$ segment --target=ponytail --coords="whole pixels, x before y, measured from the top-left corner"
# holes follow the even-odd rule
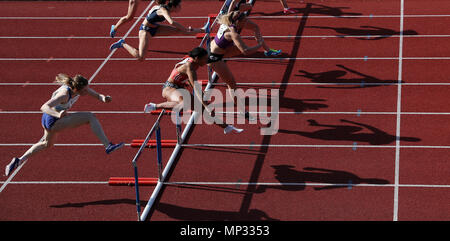
[[[55,79],[55,82],[60,84],[62,85],[66,85],[70,86],[70,85],[73,81],[73,79],[67,75],[62,73],[61,73],[57,75]]]
[[[79,90],[83,88],[89,84],[88,80],[84,77],[80,75],[76,75],[76,76],[72,78],[70,77],[66,74],[61,73],[57,75],[55,79],[55,82],[60,84],[69,86],[71,89],[75,89]]]
[[[238,11],[233,11],[222,15],[218,18],[218,22],[225,25],[230,26],[234,24],[236,20],[233,18],[237,18],[235,17],[241,13]]]

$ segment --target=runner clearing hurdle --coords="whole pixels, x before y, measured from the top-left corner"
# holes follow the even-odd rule
[[[209,109],[199,93],[204,93],[201,89],[200,85],[194,85],[197,80],[197,76],[196,72],[198,68],[207,64],[208,60],[208,52],[203,48],[197,47],[188,53],[190,55],[180,62],[176,64],[168,80],[163,84],[162,95],[167,101],[159,104],[151,103],[146,104],[144,108],[144,113],[150,113],[155,110],[160,109],[174,109],[172,108],[181,109],[184,105],[182,92],[178,90],[189,86],[191,86],[196,96],[211,116],[215,114]],[[242,129],[238,129],[232,125],[222,124],[215,124],[225,129],[223,133],[227,134],[233,131],[238,134],[244,130]],[[200,89],[195,88],[198,86]]]
[[[58,74],[55,81],[62,86],[53,92],[51,99],[42,105],[41,110],[43,114],[41,123],[45,133],[41,139],[24,153],[20,158],[14,157],[10,163],[5,168],[5,175],[9,176],[12,171],[23,163],[29,158],[37,153],[53,146],[56,137],[61,131],[78,127],[82,125],[89,124],[92,131],[102,143],[105,148],[106,153],[108,154],[123,147],[124,143],[114,144],[109,141],[104,132],[100,123],[93,113],[89,112],[77,112],[69,114],[68,111],[77,100],[82,96],[88,95],[104,103],[108,103],[112,100],[111,96],[100,94],[88,87],[89,81],[82,76],[78,75],[72,78],[64,74]]]

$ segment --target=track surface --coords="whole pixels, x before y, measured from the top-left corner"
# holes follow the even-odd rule
[[[450,4],[445,1],[392,0],[388,1],[288,1],[290,6],[299,10],[299,14],[283,16],[279,2],[257,0],[251,19],[258,24],[270,47],[284,50],[280,58],[265,58],[261,52],[250,56],[239,56],[228,61],[240,88],[280,89],[280,131],[274,136],[260,136],[260,125],[242,124],[245,132],[238,135],[223,135],[222,130],[210,125],[195,126],[152,211],[150,220],[449,220],[448,203],[450,191],[448,158],[450,154],[449,122],[450,118],[448,67],[450,57],[448,20]],[[42,136],[39,108],[57,86],[51,83],[57,73],[82,74],[88,77],[100,70],[90,84],[99,92],[113,96],[113,103],[102,104],[88,98],[79,100],[72,111],[94,111],[111,140],[129,142],[133,139],[143,139],[157,117],[141,114],[142,106],[149,101],[162,101],[160,83],[164,82],[176,61],[201,41],[190,36],[151,39],[147,61],[140,63],[134,60],[123,50],[119,50],[101,67],[109,52],[108,46],[114,41],[107,36],[109,28],[126,9],[125,2],[4,2],[0,3],[0,116],[1,131],[0,166],[5,166],[13,156],[19,155]],[[133,176],[131,161],[137,150],[128,146],[108,157],[87,126],[61,133],[55,147],[32,158],[12,178],[0,177],[0,220],[136,220],[134,187],[109,187],[106,182],[110,176]],[[208,13],[217,13],[223,1],[185,1],[180,17],[176,20],[186,25],[202,26]],[[156,177],[155,150],[144,152],[139,162],[140,175]],[[164,139],[175,139],[175,130],[167,117],[161,124]],[[145,205],[154,187],[141,187],[141,204]],[[137,28],[133,28],[127,40],[137,46]],[[165,162],[171,154],[171,148],[162,150]],[[143,12],[149,1],[139,5],[137,15]],[[119,38],[132,26],[130,22],[119,33]],[[206,68],[198,72],[200,78],[206,78]],[[226,91],[220,79],[216,89]],[[245,41],[252,46],[255,42],[249,38]]]

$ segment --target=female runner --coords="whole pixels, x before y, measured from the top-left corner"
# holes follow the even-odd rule
[[[181,11],[181,0],[155,0],[159,4],[151,9],[139,29],[139,47],[137,49],[126,43],[124,39],[122,39],[110,46],[110,50],[123,47],[134,57],[140,61],[144,60],[148,47],[148,44],[150,36],[161,35],[172,35],[181,33],[190,34],[194,34],[204,32],[206,27],[194,29],[190,26],[187,28],[172,19],[170,13]],[[166,20],[171,25],[162,24],[158,24]]]
[[[194,92],[207,111],[213,116],[213,113],[208,108],[199,94],[203,91],[201,89],[197,89],[194,83],[197,79],[196,71],[199,67],[207,65],[208,59],[208,52],[204,49],[200,47],[197,47],[190,51],[188,56],[182,61],[176,64],[170,76],[163,86],[162,95],[167,101],[159,104],[151,103],[145,105],[144,112],[147,113],[157,109],[172,108],[181,108],[183,105],[183,95],[179,90],[191,85]],[[234,125],[216,124],[225,129],[224,130],[225,135],[232,131],[239,133],[243,131],[243,129],[238,129],[233,126]]]
[[[123,147],[124,143],[112,144],[108,139],[103,131],[102,127],[98,120],[92,112],[82,112],[68,113],[68,111],[79,98],[81,96],[88,95],[97,99],[104,103],[108,103],[112,100],[111,96],[107,96],[98,93],[88,87],[88,80],[81,75],[77,75],[72,78],[64,74],[58,74],[56,77],[56,82],[61,84],[60,88],[53,92],[51,99],[42,105],[41,110],[43,114],[41,122],[44,132],[43,137],[23,154],[20,158],[14,157],[10,163],[5,167],[5,175],[9,176],[12,171],[29,158],[42,150],[52,147],[54,143],[56,135],[62,131],[68,129],[78,127],[85,124],[89,124],[91,129],[104,146],[107,154]]]
[[[218,20],[221,25],[213,41],[211,41],[210,50],[208,58],[208,64],[227,85],[229,94],[235,102],[237,97],[232,94],[236,88],[236,82],[232,73],[223,58],[236,56],[241,54],[248,55],[255,53],[260,48],[265,45],[264,41],[259,31],[259,27],[254,29],[256,38],[258,45],[249,48],[243,41],[240,35],[240,33],[247,25],[248,20],[245,13],[237,11],[232,11],[232,12],[222,15]],[[250,119],[249,113],[245,111],[245,118]],[[243,109],[238,111],[244,113]]]

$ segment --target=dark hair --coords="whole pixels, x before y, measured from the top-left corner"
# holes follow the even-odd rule
[[[179,4],[180,6],[181,0],[169,0],[167,4],[164,5],[169,9],[177,7]],[[166,2],[168,1],[163,1]]]
[[[200,47],[195,47],[197,48],[192,49],[188,54],[190,57],[195,58],[197,57],[200,58],[208,54],[208,53],[204,48]]]
[[[159,4],[165,4],[167,0],[156,0],[156,3]]]

